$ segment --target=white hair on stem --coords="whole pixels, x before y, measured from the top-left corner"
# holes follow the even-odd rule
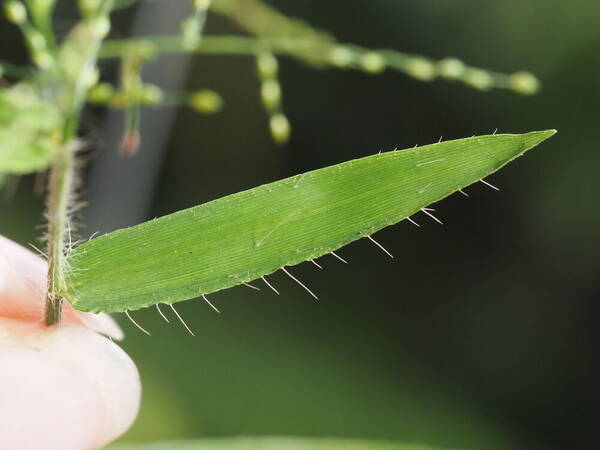
[[[280,269],[296,282],[304,289],[313,297],[318,300],[318,299],[317,295],[313,293],[310,289],[295,277],[288,271],[283,267]]]
[[[161,317],[168,323],[170,323],[169,319],[165,316],[158,303],[154,305],[156,306],[156,308],[158,311]]]
[[[432,214],[431,215],[431,211],[435,211],[434,209],[428,208],[422,208],[421,211],[430,217],[435,221],[441,225],[443,225],[443,222],[437,218]]]
[[[125,310],[124,312],[127,317],[136,327],[149,336],[151,336],[151,334],[138,323],[132,318],[128,310]]]
[[[253,285],[249,283],[245,282],[241,283],[245,286],[254,290],[260,291],[260,288]]]
[[[181,322],[188,332],[193,336],[195,336],[194,334],[183,319],[176,310],[173,304],[169,304],[170,307],[177,317]]]
[[[405,218],[411,223],[416,226],[419,227],[420,227],[420,225],[410,217]]]
[[[479,181],[491,188],[497,191],[499,191],[501,190],[497,187],[486,181],[482,179]]]
[[[266,276],[261,276],[261,278],[270,289],[274,291],[277,295],[280,295],[279,291],[272,286],[267,280],[265,277]]]
[[[218,313],[220,314],[220,310],[218,309],[210,302],[205,294],[203,294],[202,297],[205,302],[214,310]]]
[[[314,265],[320,269],[323,269],[323,267],[317,263],[314,259],[310,259],[310,260],[312,263]]]
[[[348,264],[348,262],[333,251],[331,251],[330,254],[334,256],[336,258],[342,262],[346,264]]]
[[[391,258],[394,258],[394,256],[378,242],[371,236],[369,235],[368,234],[367,238],[372,242],[385,253]]]

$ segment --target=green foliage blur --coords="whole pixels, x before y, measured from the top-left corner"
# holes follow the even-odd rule
[[[589,1],[529,0],[525,2],[495,0],[347,1],[274,1],[268,3],[333,33],[340,40],[377,48],[392,48],[439,58],[454,56],[470,64],[500,71],[530,70],[542,80],[542,91],[526,98],[507,91],[481,92],[443,81],[424,83],[388,71],[376,76],[355,72],[313,69],[285,58],[280,61],[284,107],[292,127],[291,143],[282,148],[271,142],[252,57],[196,56],[187,71],[187,89],[216,89],[224,100],[222,113],[204,117],[183,109],[178,112],[157,176],[140,191],[109,191],[113,173],[105,171],[104,197],[89,184],[90,203],[81,220],[83,236],[112,229],[97,217],[110,218],[112,226],[128,226],[124,212],[141,202],[145,220],[296,173],[385,150],[480,134],[556,128],[560,133],[544,146],[488,180],[503,189],[498,193],[480,184],[437,205],[436,214],[445,220],[443,228],[424,216],[418,218],[421,229],[404,222],[376,236],[396,257],[392,262],[365,239],[340,251],[348,266],[329,256],[318,261],[325,270],[304,263],[296,272],[322,299],[317,303],[281,272],[270,278],[283,295],[237,287],[210,297],[223,314],[218,315],[199,299],[177,307],[197,336],[193,339],[174,319],[167,325],[152,308],[135,315],[153,335],[145,336],[119,316],[128,338],[121,344],[138,364],[145,396],[138,421],[122,441],[133,442],[205,437],[278,435],[373,438],[478,450],[598,448],[595,388],[599,374],[595,346],[600,337],[595,321],[600,293],[600,211],[598,207],[600,154],[596,141],[600,87],[600,4]],[[0,204],[0,233],[25,244],[38,238],[44,202],[33,195],[34,177],[26,177],[4,189],[15,193]],[[24,62],[16,31],[4,24],[0,30],[0,50],[4,58]],[[88,111],[85,124],[90,143],[110,142],[110,136],[102,136],[105,110]],[[144,157],[144,114],[167,114],[167,110],[142,111],[141,151],[117,168],[133,180],[141,175],[135,159]],[[208,32],[231,32],[233,26],[221,18],[209,16]],[[114,27],[126,36],[133,16],[123,11]],[[95,149],[90,156],[92,171],[101,151]],[[172,64],[168,55],[154,64]]]

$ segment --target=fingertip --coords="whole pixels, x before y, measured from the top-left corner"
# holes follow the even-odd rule
[[[6,317],[38,323],[43,321],[47,279],[47,264],[45,260],[30,250],[0,235],[0,317]],[[62,314],[61,318],[63,322],[89,325],[93,330],[119,340],[123,338],[123,334],[117,324],[108,317],[102,317],[98,318],[75,311],[69,303],[63,302]]]
[[[45,449],[62,449],[99,448],[111,442],[125,432],[136,418],[141,398],[141,384],[136,366],[127,354],[113,342],[82,326],[66,324],[49,328],[11,319],[0,319],[0,368],[0,414],[4,426],[10,426],[10,433],[0,433],[0,448]]]
[[[120,341],[124,339],[124,333],[121,328],[113,318],[109,314],[105,313],[98,314],[76,311],[77,315],[84,325],[92,330],[109,337],[115,340]]]

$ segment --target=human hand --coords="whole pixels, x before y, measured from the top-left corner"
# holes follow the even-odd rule
[[[70,305],[64,303],[61,324],[49,328],[42,324],[46,283],[46,262],[28,250],[0,235],[0,448],[17,450],[40,449],[80,450],[100,448],[123,434],[133,423],[139,408],[141,389],[137,367],[122,349],[99,333],[118,339],[123,338],[123,333],[115,322],[106,314],[97,315],[75,311]]]

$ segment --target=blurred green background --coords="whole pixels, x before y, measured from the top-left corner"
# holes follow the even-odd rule
[[[542,79],[544,89],[536,96],[524,97],[505,91],[478,92],[461,85],[443,82],[422,83],[390,71],[375,77],[358,72],[314,70],[288,58],[280,60],[285,109],[294,129],[291,144],[281,149],[271,142],[259,99],[253,58],[202,56],[188,61],[184,82],[188,89],[214,88],[226,99],[223,113],[201,117],[185,109],[144,111],[141,152],[129,161],[105,158],[115,152],[115,128],[103,125],[116,117],[99,108],[86,114],[86,136],[90,143],[90,183],[86,185],[91,201],[81,220],[85,236],[172,212],[269,181],[380,151],[472,135],[558,128],[559,135],[488,180],[503,189],[498,193],[478,184],[468,189],[470,199],[456,195],[436,205],[443,227],[422,216],[420,229],[403,222],[376,235],[397,258],[392,261],[365,239],[339,251],[351,264],[345,265],[331,257],[321,258],[322,271],[307,263],[295,271],[321,298],[317,303],[282,273],[270,277],[283,295],[239,287],[210,296],[223,313],[218,315],[200,300],[186,302],[177,308],[198,337],[190,337],[178,322],[164,323],[153,308],[134,315],[153,335],[146,337],[119,316],[128,338],[121,344],[139,365],[145,394],[139,420],[122,440],[129,441],[248,435],[288,435],[354,437],[411,441],[464,449],[598,449],[597,362],[600,247],[600,155],[597,142],[600,99],[600,3],[592,1],[524,0],[370,0],[281,0],[268,3],[333,33],[339,40],[377,48],[385,47],[436,57],[456,56],[470,64],[500,71],[530,70]],[[32,194],[33,178],[21,179],[13,197],[1,202],[0,232],[24,244],[37,240],[44,202]],[[24,54],[16,30],[3,23],[0,38],[3,58],[23,63]],[[155,166],[143,164],[155,138],[151,125],[166,121],[176,112],[161,155],[154,148]],[[128,35],[136,11],[118,13],[113,36]],[[207,32],[223,33],[235,30],[224,18],[210,16]],[[165,56],[148,71],[186,65],[179,59]],[[72,10],[59,10],[67,30]],[[157,1],[142,8],[158,8]]]

